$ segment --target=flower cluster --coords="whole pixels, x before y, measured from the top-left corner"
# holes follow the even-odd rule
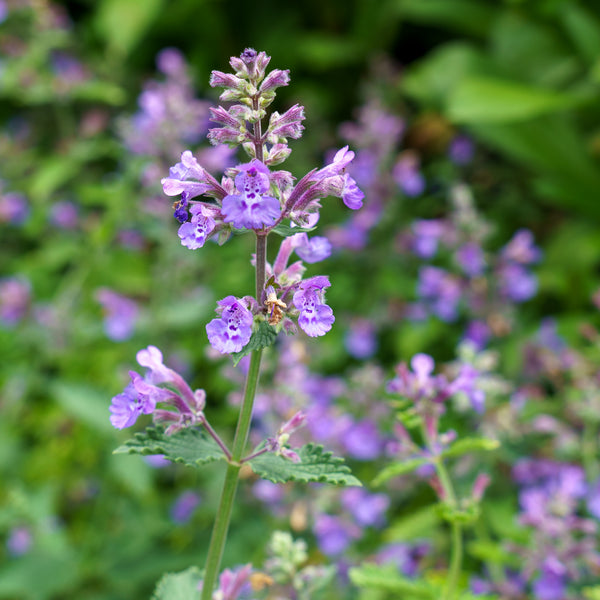
[[[135,371],[129,371],[131,381],[123,392],[112,398],[110,409],[111,414],[110,421],[115,428],[120,429],[132,426],[141,414],[152,414],[155,422],[167,424],[167,434],[173,433],[184,427],[197,424],[205,424],[204,409],[206,396],[204,390],[192,391],[181,375],[164,365],[162,354],[156,347],[151,346],[138,352],[136,357],[139,365],[148,369],[143,377]]]
[[[537,293],[537,279],[529,268],[541,259],[541,252],[534,242],[532,233],[525,229],[518,230],[511,240],[495,255],[488,254],[482,247],[490,231],[488,224],[477,214],[470,192],[464,185],[457,185],[452,190],[453,211],[447,219],[416,220],[409,231],[400,238],[400,244],[421,258],[428,260],[434,259],[442,246],[449,252],[452,264],[451,268],[429,264],[421,267],[418,274],[417,293],[419,300],[408,309],[408,317],[414,320],[423,320],[429,313],[448,323],[458,320],[463,305],[471,317],[464,336],[480,347],[484,346],[492,335],[499,336],[504,335],[510,330],[514,305],[527,301]]]
[[[293,227],[314,227],[319,218],[320,200],[328,196],[338,196],[352,211],[361,208],[364,195],[346,170],[355,155],[347,146],[339,150],[327,166],[310,171],[295,184],[291,172],[271,169],[286,159],[291,151],[287,144],[288,139],[298,139],[303,133],[304,108],[296,104],[282,114],[271,112],[266,131],[262,131],[262,121],[267,115],[266,109],[274,100],[276,88],[289,84],[289,72],[277,69],[265,72],[271,57],[247,48],[239,58],[233,57],[230,62],[235,74],[212,71],[210,86],[224,88],[220,100],[234,103],[227,107],[210,108],[211,120],[220,126],[209,130],[208,136],[212,144],[240,145],[250,155],[250,161],[227,170],[221,181],[217,181],[199,162],[189,150],[183,152],[179,163],[171,167],[168,177],[162,179],[163,192],[169,196],[180,196],[174,205],[174,216],[180,222],[179,235],[182,244],[190,249],[199,249],[214,236],[223,244],[234,230],[253,231],[263,239],[280,225],[285,228],[284,236],[274,265],[267,265],[266,282],[255,299],[230,296],[218,302],[217,317],[207,325],[208,341],[221,353],[239,352],[249,341],[253,330],[253,321],[268,321],[269,325],[293,330],[291,317],[297,317],[300,328],[311,337],[323,335],[330,330],[334,321],[333,311],[324,301],[325,289],[331,286],[328,277],[324,275],[303,279],[304,267],[300,261],[287,266],[292,251],[307,263],[315,263],[329,256],[332,246],[325,237],[308,238],[305,232],[294,233]]]

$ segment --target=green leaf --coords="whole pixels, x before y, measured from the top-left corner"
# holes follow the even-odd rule
[[[281,223],[270,231],[284,237],[288,237],[298,233],[315,231],[316,227],[292,227],[289,225]]]
[[[360,567],[350,569],[349,576],[353,584],[359,587],[384,590],[397,593],[402,595],[403,600],[418,599],[436,600],[442,597],[442,589],[422,580],[416,581],[403,576],[395,566],[391,565],[381,565],[365,564]]]
[[[592,587],[587,587],[582,589],[584,597],[588,600],[600,600],[600,586],[596,586]]]
[[[408,459],[401,462],[394,463],[386,467],[377,475],[373,481],[373,486],[378,486],[394,477],[408,473],[421,466],[430,462],[428,458],[421,457]]]
[[[256,474],[275,483],[282,483],[290,481],[306,482],[319,482],[349,486],[362,486],[361,482],[351,474],[349,467],[344,464],[344,459],[332,456],[332,452],[324,452],[321,445],[308,444],[297,450],[301,462],[296,463],[281,456],[268,452],[247,462]]]
[[[224,453],[212,438],[208,437],[204,431],[196,428],[189,427],[171,435],[165,435],[164,430],[160,428],[149,427],[145,431],[134,434],[134,438],[129,440],[113,452],[120,453],[147,455],[162,454],[170,461],[196,467],[226,458]]]
[[[256,350],[267,347],[273,344],[277,337],[277,330],[265,321],[261,321],[259,324],[257,329],[253,333],[247,345],[239,352],[231,354],[235,366],[244,356],[245,356]]]
[[[200,598],[200,593],[198,589],[198,585],[202,577],[201,571],[197,567],[192,567],[179,573],[166,573],[159,582],[152,597],[152,600],[192,600]]]
[[[447,108],[447,116],[454,122],[463,124],[476,123],[505,123],[531,119],[542,115],[559,111],[579,105],[582,101],[579,97],[547,89],[522,84],[516,82],[486,77],[474,76],[468,76],[460,82],[450,93]]]
[[[497,440],[486,438],[471,438],[467,437],[459,439],[455,442],[446,450],[441,453],[442,458],[447,458],[456,457],[470,452],[487,451],[491,451],[496,449],[501,445]]]
[[[100,3],[96,19],[96,25],[100,34],[105,38],[109,51],[119,55],[125,55],[132,51],[150,27],[160,14],[164,4],[163,0],[145,0],[141,2],[137,0],[104,0]]]

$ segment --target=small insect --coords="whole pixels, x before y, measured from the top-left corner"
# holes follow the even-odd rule
[[[269,312],[269,325],[275,325],[280,322],[284,315],[283,310],[287,309],[287,305],[277,297],[274,287],[270,286],[267,289],[267,296],[265,303]]]

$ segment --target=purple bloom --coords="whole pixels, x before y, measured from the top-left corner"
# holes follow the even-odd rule
[[[339,517],[326,514],[320,514],[317,517],[313,528],[319,547],[323,553],[329,556],[337,556],[343,553],[354,539],[360,537],[360,530],[355,526],[344,521]]]
[[[490,329],[484,321],[475,320],[469,323],[465,332],[463,339],[472,343],[478,351],[484,349],[491,335]]]
[[[425,189],[425,180],[419,169],[419,161],[417,156],[411,153],[402,156],[397,162],[392,171],[392,176],[402,191],[409,197],[415,197],[421,195]]]
[[[300,312],[298,320],[298,324],[305,333],[311,337],[322,336],[330,330],[335,320],[332,309],[324,303],[324,289],[331,285],[327,276],[316,276],[301,282],[298,291],[296,291],[293,297],[293,302],[295,306]]]
[[[418,543],[414,545],[410,545],[402,543],[393,543],[385,546],[377,553],[376,558],[377,563],[382,564],[395,564],[403,574],[409,577],[414,577],[417,573],[421,559],[429,553],[431,547],[426,543]]]
[[[420,297],[427,301],[431,311],[444,321],[449,322],[454,321],[457,317],[458,305],[461,295],[461,290],[459,281],[451,274],[440,268],[429,266],[424,266],[419,271],[419,278],[417,291]]]
[[[77,227],[79,219],[78,207],[73,202],[65,201],[61,201],[52,205],[50,212],[49,219],[52,224],[61,229],[73,229]]]
[[[349,329],[346,334],[344,341],[346,349],[351,356],[358,359],[364,359],[369,358],[374,355],[377,347],[377,342],[375,334],[375,327],[369,320],[363,319],[352,321]]]
[[[176,196],[185,192],[185,198],[188,200],[208,192],[212,187],[208,182],[208,174],[199,164],[190,151],[187,150],[182,153],[180,162],[169,169],[169,178],[163,178],[161,181],[164,193],[168,196]],[[190,179],[195,179],[199,181],[190,181]]]
[[[233,296],[228,296],[222,300],[218,301],[217,313],[220,313],[220,317],[212,320],[206,326],[207,335],[212,346],[221,353],[226,353],[239,352],[249,342],[252,332],[253,316],[244,301]]]
[[[362,207],[363,202],[362,201],[365,195],[359,188],[355,180],[347,174],[344,175],[344,184],[341,193],[342,200],[347,207],[353,210],[356,210]]]
[[[150,396],[140,396],[131,382],[122,393],[113,397],[110,409],[111,414],[110,421],[115,428],[120,429],[130,427],[135,424],[138,417],[142,414],[149,414],[153,412],[155,408],[155,403]]]
[[[146,380],[155,385],[163,383],[172,383],[176,374],[170,369],[163,364],[163,358],[162,354],[158,348],[154,346],[148,346],[147,348],[139,351],[136,355],[136,359],[139,365],[149,369],[149,372],[146,376]]]
[[[352,424],[344,433],[342,440],[344,446],[346,450],[354,459],[367,461],[376,459],[381,453],[383,449],[383,443],[376,425],[372,420],[364,420]]]
[[[532,232],[526,229],[519,229],[513,237],[504,247],[501,254],[504,259],[525,265],[537,262],[541,259],[541,251],[534,243],[534,237]]]
[[[412,230],[414,234],[414,238],[412,246],[413,251],[419,256],[426,259],[431,258],[437,253],[438,243],[444,232],[444,223],[440,220],[435,220],[418,220],[413,223]]]
[[[30,306],[31,287],[30,283],[26,280],[14,277],[0,279],[0,324],[10,327],[16,325],[26,314]]]
[[[105,288],[101,288],[96,292],[96,297],[102,306],[105,312],[104,327],[106,335],[113,341],[123,341],[129,339],[133,334],[135,324],[138,314],[138,306],[136,302],[109,289]]]
[[[182,245],[190,249],[197,249],[203,247],[210,234],[215,230],[216,224],[215,220],[211,216],[211,210],[201,204],[196,204],[191,207],[190,211],[192,215],[190,222],[182,224],[178,231],[178,234],[181,240]]]
[[[458,165],[466,165],[473,159],[474,151],[474,146],[472,141],[469,137],[462,135],[458,135],[451,140],[448,150],[448,154],[451,161]]]
[[[476,277],[482,275],[486,265],[482,249],[476,242],[469,242],[458,249],[455,256],[458,263],[465,274],[471,277]]]
[[[21,556],[27,553],[31,547],[33,542],[33,538],[30,528],[23,526],[13,527],[9,533],[6,543],[6,547],[8,554],[14,557]]]
[[[29,214],[29,205],[24,195],[14,192],[9,192],[0,196],[0,223],[22,224],[27,218]]]
[[[518,303],[526,301],[536,295],[538,284],[535,275],[527,271],[522,265],[515,263],[510,263],[501,268],[499,273],[501,290],[503,294],[511,300]]]
[[[332,248],[330,242],[326,237],[316,236],[309,239],[305,232],[292,236],[297,239],[295,243],[295,252],[304,262],[311,264],[322,261],[330,256]]]
[[[173,522],[177,524],[186,524],[191,518],[195,510],[202,500],[199,495],[192,491],[188,490],[180,494],[173,504],[170,511],[170,516]]]
[[[348,488],[342,491],[341,498],[342,506],[352,515],[356,522],[361,527],[382,527],[385,523],[385,514],[390,504],[390,498],[386,495],[381,493],[377,494],[372,494],[362,488],[354,487],[356,488]]]
[[[273,225],[281,213],[279,201],[273,197],[264,195],[269,189],[270,185],[268,168],[255,158],[249,163],[238,166],[239,172],[235,179],[236,188],[241,193],[228,195],[223,199],[222,212],[224,216],[224,222],[231,223],[237,228],[259,229]]]
[[[565,597],[567,569],[555,558],[549,556],[544,563],[540,575],[533,583],[532,590],[538,600],[561,600]]]

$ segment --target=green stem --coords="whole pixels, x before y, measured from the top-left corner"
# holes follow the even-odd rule
[[[254,399],[258,381],[262,349],[252,352],[246,382],[244,396],[234,439],[231,460],[228,464],[219,505],[214,524],[206,562],[202,594],[202,600],[211,600],[213,591],[220,569],[221,561],[226,541],[241,466],[240,462],[246,443],[250,426]]]
[[[451,556],[446,588],[443,600],[452,600],[456,597],[458,581],[461,573],[463,554],[462,526],[458,521],[454,520],[451,524]],[[446,497],[445,501],[454,509],[458,507],[458,503],[450,477],[442,459],[438,458],[435,462],[435,468]]]

